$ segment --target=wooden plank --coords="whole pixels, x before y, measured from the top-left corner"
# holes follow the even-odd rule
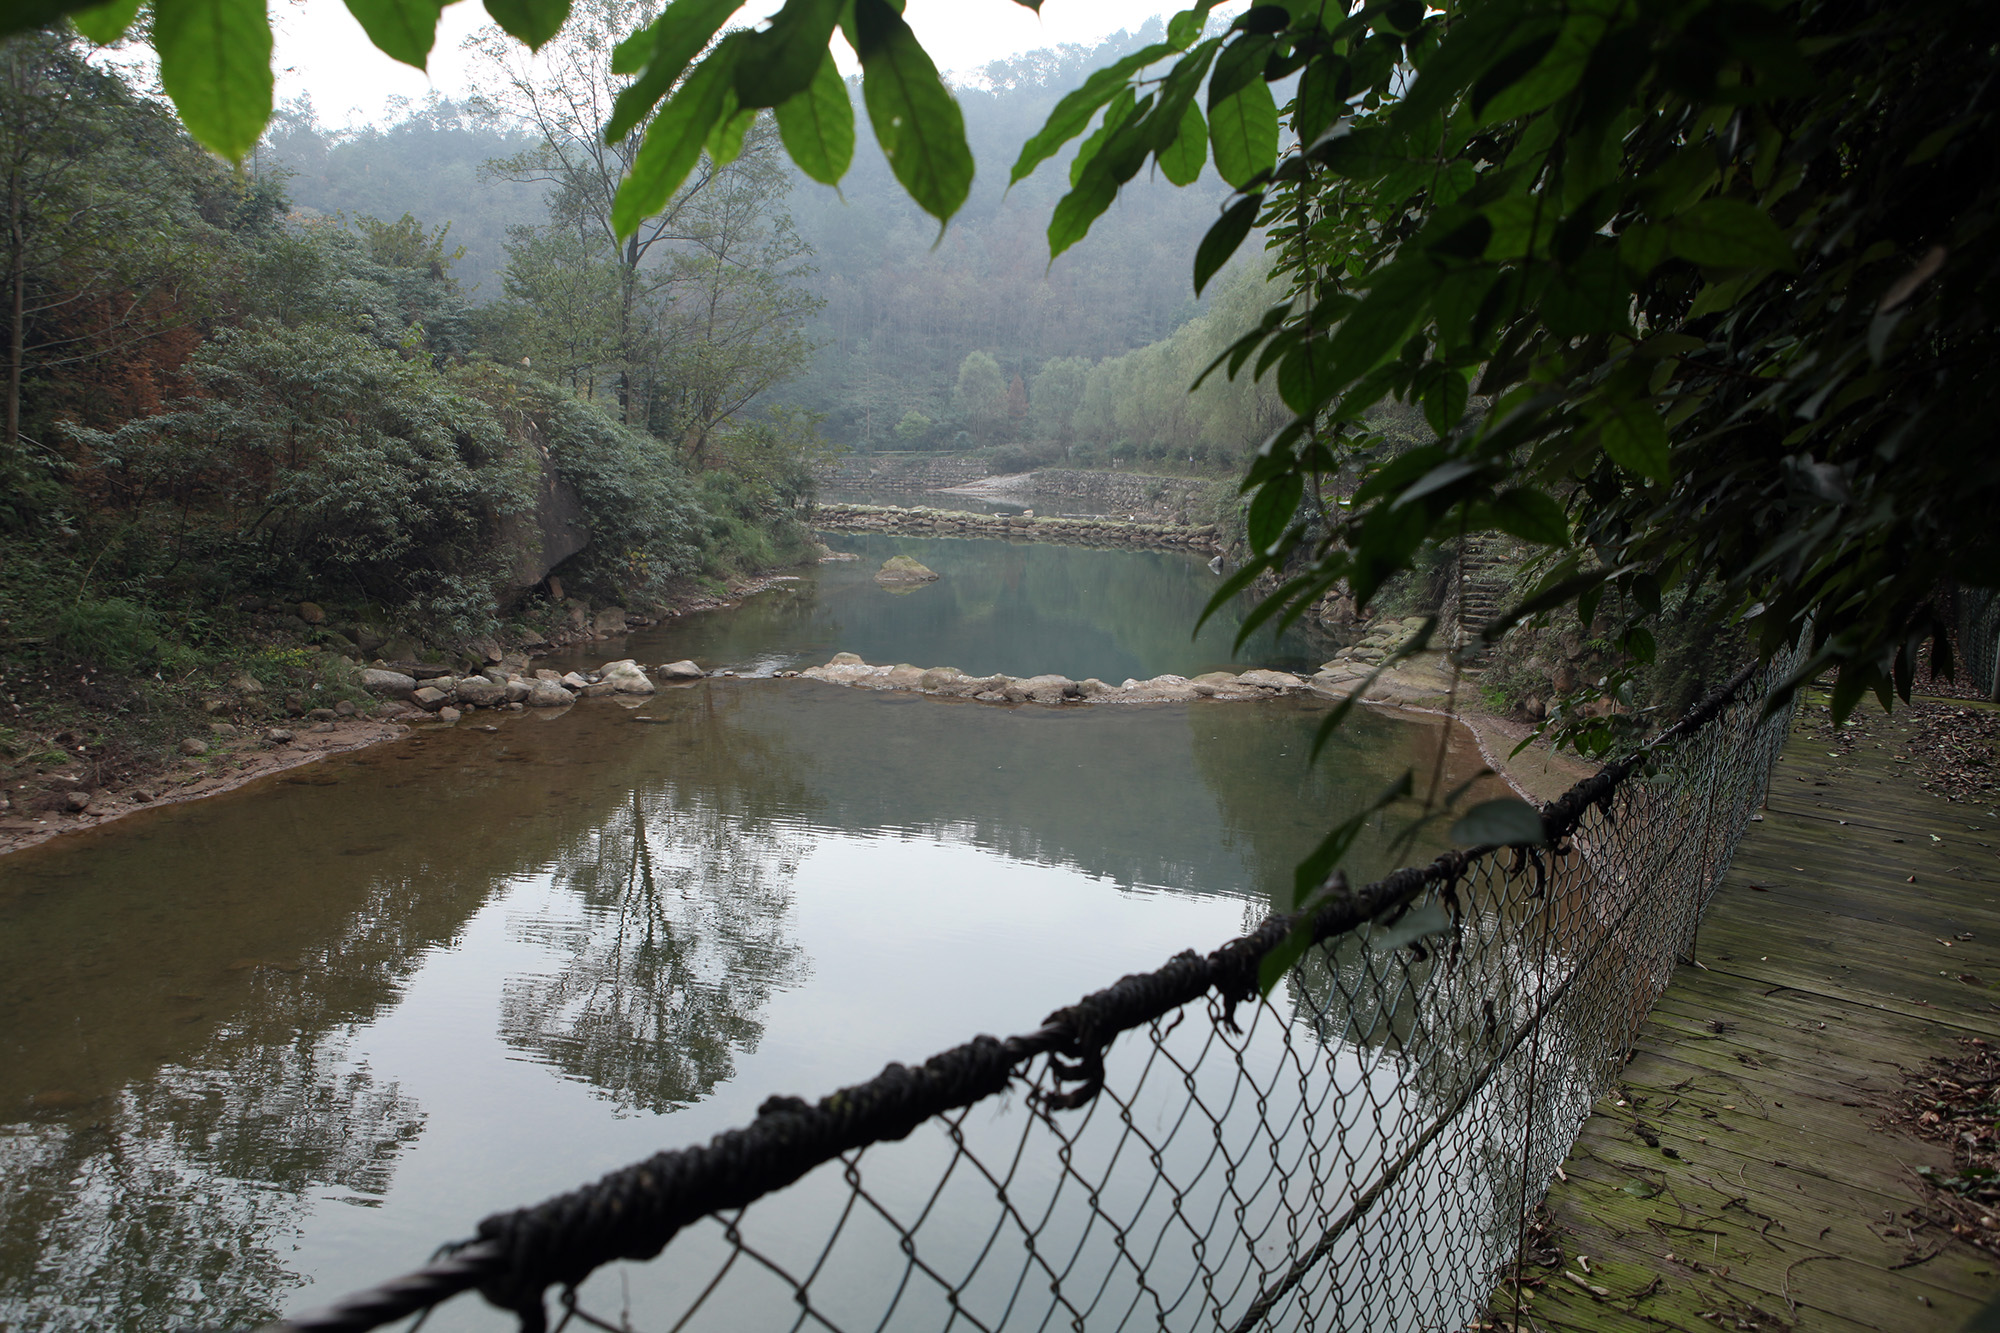
[[[1949,1152],[1884,1120],[1908,1070],[1974,1036],[2000,1041],[2000,816],[1918,790],[1906,752],[1907,722],[1874,722],[1854,746],[1829,741],[1823,719],[1793,732],[1762,819],[1753,824],[1699,934],[1700,967],[1682,966],[1637,1037],[1617,1092],[1594,1109],[1547,1198],[1567,1267],[1543,1272],[1523,1326],[1551,1330],[1933,1330],[1955,1329],[2000,1288],[2000,1260],[1911,1218],[1922,1196],[1914,1168],[1949,1164]],[[1584,1283],[1572,1260],[1589,1253],[1593,1273]],[[1504,1326],[1511,1307],[1504,1289],[1493,1306]]]

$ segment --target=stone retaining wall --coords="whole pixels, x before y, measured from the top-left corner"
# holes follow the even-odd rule
[[[812,521],[814,527],[834,531],[884,531],[929,536],[987,537],[1076,545],[1198,550],[1212,553],[1219,550],[1214,526],[1165,523],[1139,523],[1110,519],[1011,517],[920,507],[909,508],[821,503]]]
[[[974,482],[990,476],[990,468],[976,458],[865,454],[848,454],[820,471],[818,475],[821,484],[866,486],[877,489],[917,493]]]
[[[1213,518],[1206,496],[1213,483],[1202,479],[1080,469],[1045,469],[1008,480],[1009,487],[1032,495],[1036,503],[1049,507],[1064,499],[1080,500],[1116,513],[1137,515],[1145,521],[1187,523]]]

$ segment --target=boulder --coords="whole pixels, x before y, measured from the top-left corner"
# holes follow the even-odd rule
[[[455,723],[461,719],[463,713],[457,707],[446,706],[439,709],[437,716],[440,721],[448,723]]]
[[[939,577],[936,573],[911,557],[898,555],[889,558],[874,577],[877,583],[886,586],[913,586],[934,581]]]
[[[388,641],[388,636],[382,629],[370,623],[356,622],[348,627],[347,635],[364,654],[372,655],[380,652]]]
[[[435,712],[450,700],[451,696],[442,690],[426,685],[415,690],[410,700],[425,711]]]
[[[207,743],[197,738],[189,737],[181,741],[177,748],[181,754],[189,756],[203,756],[209,751]]]
[[[1237,678],[1237,684],[1280,692],[1296,692],[1305,688],[1305,682],[1298,677],[1289,673],[1265,669],[1260,669],[1242,673]]]
[[[648,695],[656,692],[657,688],[643,669],[632,659],[622,659],[606,663],[599,669],[600,683],[608,684],[613,692],[637,695]]]
[[[297,613],[298,617],[310,625],[320,625],[326,622],[326,613],[322,607],[309,601],[298,603]]]
[[[488,707],[504,701],[507,696],[507,690],[504,684],[496,683],[484,676],[462,678],[458,683],[455,692],[459,702],[471,706]]]
[[[417,682],[412,676],[399,672],[385,669],[369,668],[361,672],[361,686],[372,694],[384,697],[407,698],[417,689]]]
[[[533,683],[519,677],[515,677],[506,682],[503,688],[506,702],[511,705],[523,704],[532,694]]]
[[[562,681],[562,674],[547,668],[539,668],[532,673],[535,681],[558,682]]]
[[[574,695],[557,680],[537,680],[533,685],[525,701],[528,706],[536,708],[555,708],[567,706],[574,701]]]
[[[1017,680],[1008,691],[1010,698],[1016,690],[1025,698],[1036,703],[1048,705],[1060,704],[1067,699],[1081,697],[1081,690],[1075,682],[1064,676],[1053,674],[1045,674]]]
[[[575,671],[571,671],[560,677],[560,683],[574,691],[580,691],[592,682],[580,673]]]
[[[672,681],[681,681],[702,679],[706,673],[692,660],[685,659],[663,665],[657,669],[659,674]]]
[[[1165,674],[1143,681],[1128,679],[1121,688],[1125,696],[1131,702],[1187,702],[1199,696],[1192,682],[1186,678],[1175,674]]]
[[[241,694],[250,695],[262,694],[265,690],[263,683],[248,672],[240,672],[229,680],[229,687]]]
[[[592,619],[591,626],[594,632],[601,636],[612,636],[621,635],[626,632],[626,613],[623,608],[613,606],[596,611]]]
[[[294,738],[294,734],[291,730],[283,728],[270,728],[264,734],[264,738],[267,743],[274,745],[289,744]]]
[[[864,661],[860,656],[851,652],[839,652],[829,659],[828,666],[840,666],[863,665]]]
[[[589,698],[605,697],[614,693],[615,687],[613,682],[602,680],[584,685],[578,692],[580,697]]]
[[[344,699],[336,702],[333,707],[336,714],[343,717],[352,717],[358,712],[357,707],[353,702]]]

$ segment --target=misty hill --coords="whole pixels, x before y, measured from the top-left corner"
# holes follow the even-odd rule
[[[869,132],[854,81],[859,141],[854,165],[839,193],[799,177],[789,203],[800,234],[817,251],[807,286],[826,303],[807,331],[820,346],[809,371],[775,396],[827,414],[826,433],[840,443],[866,448],[890,446],[892,428],[910,410],[945,422],[959,366],[975,350],[992,354],[1005,376],[1030,379],[1045,360],[1073,356],[1099,361],[1164,338],[1197,312],[1188,275],[1193,249],[1227,190],[1211,172],[1187,190],[1144,179],[1133,182],[1088,239],[1049,266],[1044,231],[1051,210],[1068,186],[1068,151],[1009,192],[1006,179],[1022,143],[1040,127],[1059,97],[1093,70],[1160,36],[1158,20],[1089,48],[1072,45],[995,62],[960,83],[958,93],[978,170],[969,200],[944,238],[895,183]],[[422,103],[393,103],[381,123],[349,131],[321,126],[309,102],[283,107],[260,155],[260,165],[287,171],[289,197],[304,211],[395,219],[408,212],[427,225],[451,222],[449,242],[466,250],[453,270],[473,302],[503,300],[506,228],[543,222],[548,214],[536,186],[481,179],[482,162],[519,153],[532,142],[526,134],[467,105],[434,96]]]

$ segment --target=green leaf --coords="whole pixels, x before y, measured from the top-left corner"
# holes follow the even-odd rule
[[[1697,204],[1672,219],[1668,225],[1669,247],[1677,256],[1705,266],[1724,268],[1765,267],[1791,271],[1797,266],[1789,241],[1765,212],[1749,204],[1731,199],[1710,199]]]
[[[1260,78],[1249,83],[1219,105],[1210,104],[1209,131],[1217,172],[1231,185],[1242,190],[1274,166],[1278,141],[1277,109],[1269,86]]]
[[[1042,129],[1025,144],[1011,172],[1010,184],[1017,183],[1084,130],[1102,107],[1127,86],[1130,76],[1146,66],[1175,53],[1182,48],[1172,43],[1150,45],[1090,75],[1081,86],[1060,99]]]
[[[1401,347],[1415,325],[1441,273],[1424,257],[1401,258],[1376,274],[1366,297],[1343,321],[1333,337],[1332,383],[1335,389],[1360,378]]]
[[[1659,224],[1636,223],[1619,234],[1618,247],[1621,260],[1635,273],[1643,277],[1664,261],[1671,252],[1669,229]]]
[[[441,9],[433,0],[344,0],[347,6],[377,48],[394,59],[424,70],[435,40],[435,32]]]
[[[693,70],[649,126],[629,174],[620,185],[612,210],[613,227],[620,238],[632,235],[646,218],[662,211],[698,161],[710,132],[729,110],[735,62],[740,59],[745,32],[733,33]]]
[[[1198,247],[1194,263],[1193,280],[1195,294],[1199,296],[1206,285],[1236,251],[1253,226],[1262,205],[1263,197],[1260,193],[1245,196],[1232,205],[1207,232]],[[1199,116],[1199,111],[1191,107],[1190,111]]]
[[[1314,143],[1333,126],[1348,109],[1340,93],[1340,80],[1346,69],[1345,61],[1329,55],[1311,61],[1301,73],[1295,101],[1294,124],[1301,142],[1309,145]]]
[[[1641,662],[1649,665],[1655,661],[1657,650],[1656,642],[1652,632],[1643,626],[1634,626],[1626,633],[1626,649]]]
[[[1138,104],[1137,95],[1131,88],[1121,89],[1108,106],[1098,127],[1079,147],[1071,163],[1069,177],[1072,188],[1079,185],[1091,162],[1117,132],[1131,117]]]
[[[808,89],[819,67],[830,62],[828,46],[840,16],[843,0],[788,0],[766,29],[753,34],[736,72],[736,91],[740,106],[751,108],[774,107]]]
[[[1544,831],[1540,814],[1525,802],[1515,798],[1501,798],[1476,804],[1452,826],[1450,840],[1458,846],[1539,846],[1544,840]]]
[[[1173,185],[1185,187],[1198,179],[1207,159],[1208,135],[1206,122],[1199,107],[1190,101],[1185,109],[1179,133],[1169,146],[1158,154],[1157,158],[1161,172]],[[1201,282],[1198,278],[1195,292],[1199,295]]]
[[[945,223],[967,198],[975,168],[966,142],[961,111],[939,76],[935,66],[899,13],[885,0],[855,0],[855,22],[863,71],[863,95],[877,139],[898,181],[921,208]]]
[[[1091,173],[1059,201],[1052,213],[1047,232],[1051,261],[1088,233],[1091,223],[1109,207],[1116,197],[1117,184],[1107,173]]]
[[[1490,124],[1522,118],[1548,107],[1578,85],[1607,26],[1603,15],[1589,12],[1587,7],[1581,12],[1571,14],[1548,51],[1524,76],[1491,96],[1481,111],[1481,120]]]
[[[485,0],[485,8],[489,16],[506,32],[536,51],[556,34],[569,14],[571,0]]]
[[[1296,513],[1304,492],[1304,479],[1298,472],[1287,472],[1270,480],[1260,487],[1252,501],[1247,518],[1247,537],[1252,548],[1262,554],[1270,554],[1281,539]]]
[[[124,35],[135,21],[143,0],[110,0],[110,2],[74,11],[69,16],[71,23],[82,36],[96,45],[108,45]]]
[[[1424,415],[1438,437],[1444,437],[1457,427],[1465,412],[1469,394],[1469,388],[1464,371],[1449,368],[1436,378],[1424,392],[1422,402]]]
[[[718,165],[728,165],[740,156],[745,138],[758,113],[758,108],[735,109],[732,104],[716,122],[705,143],[704,147],[712,161]],[[727,103],[734,104],[733,96]]]
[[[1211,114],[1220,105],[1252,82],[1262,82],[1265,65],[1277,44],[1271,36],[1251,34],[1239,37],[1224,48],[1214,64],[1207,95]]]
[[[1614,397],[1601,409],[1595,420],[1601,445],[1614,462],[1629,471],[1664,484],[1671,482],[1669,439],[1664,422],[1649,403]]]
[[[846,86],[833,59],[828,54],[806,89],[776,106],[775,115],[781,140],[793,162],[811,179],[836,186],[851,165],[855,143],[853,110]]]
[[[1391,120],[1396,129],[1405,130],[1445,109],[1449,103],[1481,74],[1520,23],[1525,6],[1518,0],[1499,0],[1495,2],[1463,7],[1452,20],[1440,45],[1422,60],[1416,81],[1392,111]]]
[[[200,142],[231,161],[238,161],[259,141],[272,109],[271,32],[263,0],[175,0],[156,6],[152,28],[154,46],[159,55],[161,82],[187,129]]]
[[[614,72],[628,73],[643,69],[641,76],[618,93],[602,136],[607,144],[616,144],[640,124],[672,90],[683,74],[737,8],[737,0],[674,0],[652,25],[620,43],[613,56]]]
[[[1564,266],[1542,296],[1541,315],[1550,331],[1563,338],[1588,336],[1594,334],[1629,330],[1631,293],[1625,282],[1623,265],[1614,246],[1600,243],[1585,252],[1576,262]]]
[[[1561,506],[1542,491],[1523,487],[1502,491],[1491,499],[1490,507],[1495,523],[1503,532],[1540,545],[1560,547],[1569,544],[1569,524]]]

